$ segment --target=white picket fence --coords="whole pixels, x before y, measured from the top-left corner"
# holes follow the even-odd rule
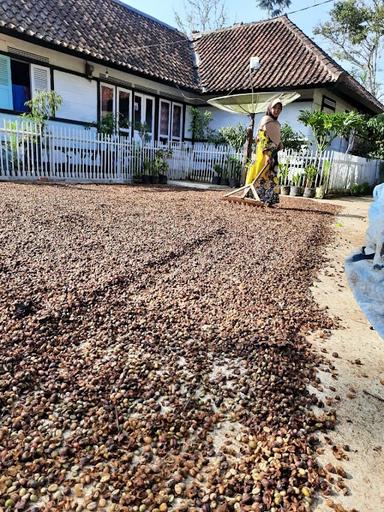
[[[337,152],[333,152],[332,158],[331,169],[329,184],[329,190],[334,191],[339,191],[350,190],[353,185],[367,183],[371,186],[376,185],[379,181],[381,168],[383,168],[384,162],[380,160],[368,159],[353,155]]]
[[[208,144],[172,143],[165,146],[159,142],[143,144],[126,137],[99,134],[92,130],[87,130],[70,127],[47,127],[43,132],[38,125],[26,122],[11,122],[4,120],[3,125],[0,129],[0,180],[31,180],[42,179],[62,181],[128,183],[133,181],[133,176],[145,173],[144,161],[153,161],[157,152],[168,149],[171,155],[166,159],[169,165],[168,178],[176,180],[183,179],[210,182],[215,174],[215,165],[222,169],[232,169],[228,157],[233,156],[241,158],[229,146],[216,146]]]
[[[4,119],[0,132],[0,180],[39,180],[116,183],[130,183],[136,175],[145,173],[145,162],[153,160],[158,152],[166,149],[170,150],[170,156],[166,159],[169,165],[168,178],[172,180],[191,180],[210,183],[217,171],[222,172],[228,177],[234,176],[238,162],[242,163],[242,154],[236,152],[228,146],[216,146],[212,144],[197,143],[193,145],[189,142],[173,143],[166,146],[158,142],[143,144],[126,137],[99,134],[92,130],[86,130],[73,127],[54,127],[50,125],[42,131],[38,125],[22,121],[12,122]],[[373,186],[379,179],[381,162],[331,151],[320,154],[308,151],[295,152],[289,150],[279,152],[279,162],[289,162],[290,171],[288,181],[294,175],[301,175],[301,185],[305,184],[305,168],[312,163],[319,170],[315,185],[322,183],[324,172],[329,168],[329,184],[328,189],[332,191],[349,190],[352,185],[366,182]]]
[[[320,153],[309,151],[301,151],[297,152],[290,150],[279,151],[279,162],[289,164],[289,174],[282,184],[287,184],[291,182],[294,175],[301,175],[298,186],[305,186],[306,179],[305,174],[305,170],[309,165],[313,165],[319,170],[315,180],[314,186],[324,183],[326,177],[323,175],[327,172],[329,173],[328,184],[328,192],[336,192],[349,191],[353,185],[367,183],[372,186],[378,183],[380,178],[380,169],[384,162],[379,160],[369,159],[353,155],[332,151],[327,151]]]
[[[40,126],[29,123],[16,123],[7,121],[0,130],[0,175],[2,179],[15,180],[33,180],[40,179],[74,181],[111,182],[126,182],[132,180],[132,156],[129,145],[123,137],[112,137],[70,127],[62,127],[54,129],[47,129],[42,132]]]

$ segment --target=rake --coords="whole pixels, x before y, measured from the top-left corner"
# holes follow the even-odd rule
[[[249,184],[245,185],[226,194],[223,197],[224,200],[235,203],[242,204],[249,206],[264,206],[264,203],[260,199],[255,187],[255,184],[269,164],[268,160],[263,168],[259,172],[253,181]],[[253,197],[253,198],[246,197],[248,194],[250,191]]]

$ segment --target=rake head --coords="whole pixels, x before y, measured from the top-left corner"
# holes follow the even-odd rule
[[[248,198],[244,198],[232,196],[226,196],[228,197],[223,197],[224,200],[229,202],[231,203],[235,203],[244,205],[249,206],[254,206],[261,207],[265,206],[262,202],[254,199]]]

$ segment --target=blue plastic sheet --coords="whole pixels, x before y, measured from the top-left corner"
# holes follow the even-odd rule
[[[380,184],[375,187],[373,193],[373,201],[369,209],[368,216],[369,223],[366,235],[365,247],[358,253],[352,255],[345,261],[345,269],[349,284],[359,305],[369,321],[382,338],[384,338],[384,184]]]
[[[357,302],[372,326],[384,340],[384,270],[373,270],[373,260],[352,261],[354,254],[345,260],[345,269],[348,281]]]

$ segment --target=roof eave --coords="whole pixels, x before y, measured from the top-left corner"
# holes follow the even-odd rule
[[[276,92],[300,90],[306,90],[315,89],[320,87],[324,87],[328,85],[323,82],[316,83],[305,85],[293,85],[289,86],[269,87],[254,88],[253,91],[256,92]],[[215,90],[209,91],[205,90],[205,91],[201,93],[202,96],[225,95],[225,90]],[[239,88],[237,89],[231,90],[231,95],[240,94],[251,93],[253,89],[247,88]]]
[[[30,43],[67,54],[79,58],[101,64],[110,68],[125,72],[137,76],[155,81],[166,85],[176,87],[188,92],[201,93],[201,86],[192,87],[183,85],[174,81],[158,77],[151,74],[142,72],[128,65],[122,65],[110,60],[103,58],[99,58],[88,52],[69,48],[66,46],[54,42],[50,42],[44,39],[33,35],[29,35],[24,31],[16,29],[12,29],[5,26],[0,26],[0,32],[10,36],[18,38]]]
[[[357,90],[352,88],[349,84],[353,78],[347,72],[343,72],[340,76],[334,85],[334,89],[337,90],[338,94],[344,96],[350,102],[351,96],[355,101],[361,105],[362,109],[369,113],[376,115],[384,112],[384,105],[360,84],[356,81],[356,88],[361,87],[365,92],[361,93]],[[348,88],[348,93],[347,95],[344,88]]]

